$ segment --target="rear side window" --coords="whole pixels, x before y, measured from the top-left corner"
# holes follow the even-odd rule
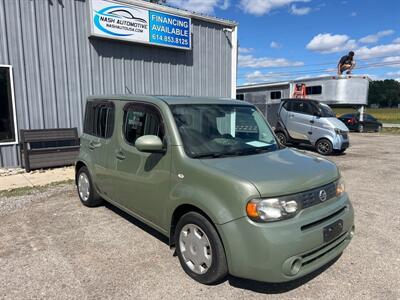
[[[114,128],[115,110],[114,106],[112,102],[103,102],[89,101],[86,106],[85,120],[84,125],[84,133],[94,136],[107,139],[112,137],[113,132]]]
[[[152,107],[147,105],[140,105],[130,105],[124,109],[124,116],[123,131],[125,139],[130,145],[134,145],[137,139],[142,136],[147,135],[154,135],[158,136],[162,141],[164,137],[164,129],[162,119],[160,114],[156,109]]]
[[[312,86],[306,87],[306,94],[309,95],[315,95],[322,94],[322,86],[318,85],[320,86]]]
[[[270,99],[274,100],[277,99],[281,99],[281,91],[271,91],[270,94]]]

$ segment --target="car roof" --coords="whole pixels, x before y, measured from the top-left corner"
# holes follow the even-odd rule
[[[102,101],[106,100],[123,101],[135,101],[154,102],[163,101],[169,105],[188,104],[217,104],[240,105],[253,105],[249,103],[242,101],[227,98],[207,97],[201,97],[179,96],[164,96],[160,95],[150,96],[143,95],[125,94],[109,94],[107,95],[93,95],[88,97],[88,100],[93,101]]]
[[[320,102],[317,100],[306,98],[283,98],[285,99],[281,99],[281,101],[304,101],[313,102],[318,104]]]

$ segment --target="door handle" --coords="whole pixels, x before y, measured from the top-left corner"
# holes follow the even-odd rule
[[[310,120],[310,123],[313,124],[314,124],[314,120]]]
[[[93,150],[100,147],[101,145],[101,143],[99,143],[91,141],[88,146],[90,150]]]
[[[119,152],[116,152],[116,157],[118,160],[122,160],[126,159],[126,158],[125,154],[121,151],[117,151]]]
[[[292,118],[295,116],[293,114],[289,114],[289,117]]]

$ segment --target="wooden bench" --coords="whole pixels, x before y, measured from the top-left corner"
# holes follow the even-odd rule
[[[77,128],[68,128],[64,129],[51,129],[29,130],[20,130],[20,155],[22,167],[28,172],[35,169],[73,165],[79,153],[79,140]]]

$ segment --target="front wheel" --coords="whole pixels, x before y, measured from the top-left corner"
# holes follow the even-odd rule
[[[182,267],[189,276],[195,280],[203,284],[214,284],[223,280],[227,276],[228,271],[225,253],[222,243],[216,230],[212,224],[202,215],[196,212],[189,212],[181,217],[177,225],[175,237],[177,254],[179,258]]]
[[[331,142],[327,139],[320,139],[316,144],[316,149],[319,154],[325,155],[329,155],[331,154],[333,150],[333,146]]]
[[[277,132],[276,135],[281,145],[286,146],[287,144],[287,139],[286,135],[282,132]]]

